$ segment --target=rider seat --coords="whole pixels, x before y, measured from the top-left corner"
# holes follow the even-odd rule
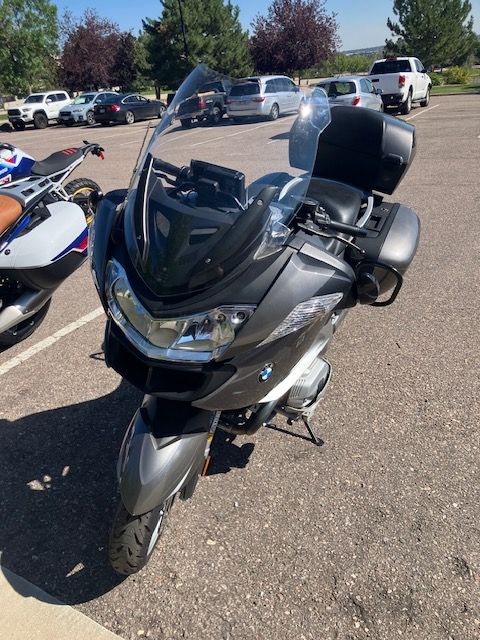
[[[362,202],[364,195],[362,191],[353,186],[331,180],[318,177],[312,177],[308,189],[307,196],[318,202],[332,220],[346,224],[355,224],[359,215]]]
[[[17,200],[9,196],[4,195],[0,195],[0,235],[14,223],[19,219],[22,213],[22,206]]]
[[[48,176],[62,171],[71,165],[72,162],[82,157],[83,153],[81,149],[75,148],[69,148],[64,150],[56,152],[41,161],[35,162],[31,169],[31,174],[41,176]]]

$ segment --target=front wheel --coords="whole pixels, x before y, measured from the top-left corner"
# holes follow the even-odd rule
[[[111,531],[109,545],[109,557],[111,565],[116,572],[123,575],[131,575],[142,569],[148,563],[157,543],[164,531],[169,512],[172,506],[175,497],[171,497],[162,505],[144,514],[137,516],[133,516],[129,513],[121,501],[118,508]]]
[[[18,131],[24,131],[26,127],[25,122],[20,120],[16,121],[14,121],[13,124],[14,129]]]
[[[95,124],[95,120],[93,111],[88,111],[86,115],[86,121],[88,125],[93,125]]]
[[[95,207],[92,201],[92,196],[94,192],[101,191],[100,186],[95,182],[87,178],[78,178],[68,183],[64,188],[65,192],[70,196],[70,200],[80,206],[84,213],[87,225],[90,225],[93,220],[95,212]]]
[[[430,101],[430,88],[428,88],[427,91],[426,95],[424,99],[420,101],[420,106],[423,107],[427,107]]]
[[[43,321],[50,307],[51,299],[49,299],[39,311],[22,322],[15,326],[0,334],[0,350],[13,346],[30,337]]]

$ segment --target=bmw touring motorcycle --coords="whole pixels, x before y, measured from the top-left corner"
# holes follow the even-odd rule
[[[221,76],[201,65],[184,81],[141,157],[128,190],[110,192],[100,203],[95,219],[91,254],[94,279],[107,314],[105,347],[106,363],[146,395],[128,428],[119,455],[118,472],[121,500],[111,533],[109,555],[115,571],[132,575],[147,563],[161,534],[175,497],[189,499],[209,459],[209,449],[217,427],[234,434],[252,434],[278,414],[292,421],[302,420],[317,443],[309,422],[330,381],[331,367],[324,355],[347,310],[358,304],[383,305],[393,303],[418,246],[420,225],[417,215],[405,206],[384,201],[380,193],[391,195],[409,166],[415,153],[414,127],[397,119],[369,110],[339,107],[330,112],[325,93],[316,90],[297,116],[239,127],[226,122],[214,135],[206,127],[184,132],[174,121],[180,105],[208,82],[218,80]],[[245,104],[256,99],[254,82],[245,92]]]

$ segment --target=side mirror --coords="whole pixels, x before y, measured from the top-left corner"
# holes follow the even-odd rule
[[[425,74],[427,73],[427,70],[424,68],[419,72]]]
[[[360,304],[367,304],[371,306],[388,306],[394,302],[403,284],[403,278],[400,272],[393,267],[383,263],[362,261],[358,266],[356,270],[357,292],[357,299]]]
[[[294,87],[294,92],[297,93],[300,91],[300,88],[297,86]]]
[[[46,100],[46,104],[50,104],[54,101],[52,99],[48,98]]]
[[[380,88],[376,88],[375,90],[377,95],[381,95],[383,94],[383,90]]]

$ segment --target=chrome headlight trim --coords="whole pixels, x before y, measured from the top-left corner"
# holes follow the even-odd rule
[[[132,291],[124,269],[114,258],[107,263],[105,282],[105,291],[110,315],[115,323],[138,350],[149,358],[174,362],[204,363],[220,357],[234,340],[238,330],[244,326],[255,310],[255,305],[223,305],[211,310],[184,317],[160,318],[152,317]]]

